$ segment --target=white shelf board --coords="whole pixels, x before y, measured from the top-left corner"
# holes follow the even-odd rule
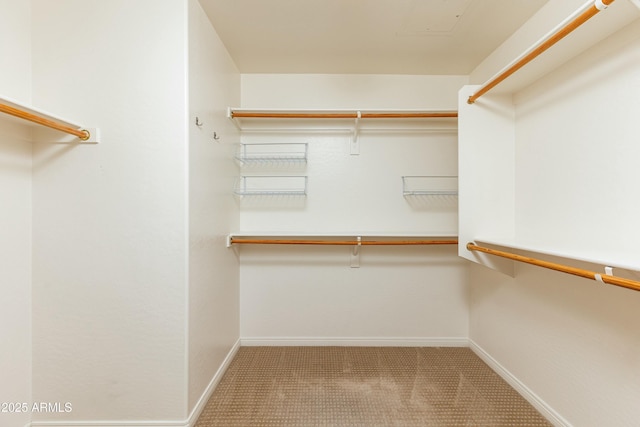
[[[233,238],[254,238],[277,239],[292,239],[309,240],[325,238],[338,240],[341,239],[354,239],[361,238],[365,240],[372,239],[457,239],[457,233],[392,233],[388,232],[378,233],[373,232],[353,233],[345,233],[341,232],[331,233],[299,233],[295,233],[290,231],[278,232],[269,232],[260,231],[256,232],[236,232],[228,234],[226,246],[231,247]],[[352,267],[357,265],[357,263],[352,263]]]
[[[273,231],[258,231],[254,232],[250,231],[231,232],[229,235],[233,237],[262,237],[313,238],[323,237],[330,238],[358,237],[367,238],[458,238],[457,233],[433,233],[429,232],[417,233],[407,233],[401,232],[397,233],[389,232],[338,232],[334,233],[324,232],[320,233],[316,232],[297,232],[285,231],[281,232]]]
[[[238,128],[243,131],[260,132],[307,131],[320,132],[339,132],[382,131],[400,131],[450,133],[457,133],[457,118],[450,117],[428,118],[413,117],[409,118],[394,117],[390,118],[355,118],[358,112],[365,114],[431,113],[454,112],[453,110],[419,109],[281,109],[259,108],[241,108],[229,107],[227,115]],[[269,113],[292,114],[351,114],[355,117],[345,118],[330,117],[320,118],[304,118],[282,117],[275,118],[233,117],[234,112],[241,113]]]
[[[234,112],[271,113],[304,113],[302,114],[313,113],[347,114],[360,112],[363,113],[417,113],[434,112],[453,111],[449,109],[390,109],[360,109],[356,108],[344,109],[291,109],[269,108],[261,108],[229,107],[229,114]]]
[[[63,118],[38,108],[22,103],[10,98],[0,95],[0,103],[7,105],[11,107],[20,109],[29,113],[37,115],[69,127],[80,129],[82,126],[76,122],[68,119]],[[0,114],[4,117],[10,117],[32,126],[41,126],[34,123],[5,114]]]
[[[518,250],[531,252],[568,259],[606,266],[610,266],[633,271],[640,271],[640,254],[634,256],[628,253],[610,253],[604,254],[595,250],[577,250],[570,248],[551,248],[547,247],[542,244],[533,242],[524,242],[513,239],[478,237],[474,241],[479,244],[486,244],[504,247]]]

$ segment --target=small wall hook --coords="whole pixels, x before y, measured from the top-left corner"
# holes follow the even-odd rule
[[[196,126],[200,127],[203,126],[203,122],[200,121],[199,117],[196,116],[196,118],[195,122]]]
[[[220,137],[214,130],[213,137],[213,138],[216,142],[217,141],[221,138]]]

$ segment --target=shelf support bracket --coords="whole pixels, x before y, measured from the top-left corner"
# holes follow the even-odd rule
[[[237,119],[234,118],[232,109],[231,107],[227,107],[227,117],[234,125],[238,130],[241,130],[241,127],[237,120]]]
[[[359,132],[359,121],[362,117],[362,115],[361,111],[357,111],[357,116],[355,120],[353,134],[351,139],[350,148],[350,154],[353,155],[359,155],[360,153],[358,134]]]
[[[361,236],[357,236],[357,245],[354,245],[351,255],[350,266],[352,268],[359,268],[360,266],[360,249],[362,245],[361,243],[362,239]]]
[[[101,142],[100,128],[85,128],[83,129],[89,133],[89,137],[85,140],[82,140],[72,135],[63,134],[58,131],[47,128],[38,127],[40,128],[35,128],[33,134],[34,140],[54,144],[97,144]]]

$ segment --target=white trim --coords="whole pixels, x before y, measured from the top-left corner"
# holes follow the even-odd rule
[[[469,339],[469,348],[488,365],[533,406],[550,422],[557,427],[572,427],[572,425],[558,413],[548,404],[537,395],[481,347],[471,339]]]
[[[241,346],[362,346],[385,347],[467,347],[469,344],[467,337],[382,337],[378,338],[374,337],[325,337],[321,338],[315,337],[243,337],[241,340]]]
[[[26,425],[25,427],[194,427],[206,404],[240,347],[240,340],[238,339],[229,352],[191,412],[190,416],[186,420],[178,421],[36,421]]]
[[[189,417],[186,421],[186,426],[189,427],[195,426],[198,419],[211,396],[235,356],[241,345],[240,339],[238,339],[227,355],[200,398],[194,407]]]

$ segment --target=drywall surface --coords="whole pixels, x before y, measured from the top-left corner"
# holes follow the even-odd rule
[[[244,74],[242,78],[242,107],[250,108],[261,107],[288,109],[294,108],[327,109],[349,109],[353,108],[370,109],[428,109],[457,110],[457,102],[455,95],[460,87],[467,83],[467,76],[422,76],[400,75],[344,75],[322,74]]]
[[[361,250],[360,268],[350,268],[351,247],[283,247],[241,247],[241,325],[242,337],[248,344],[325,345],[466,345],[468,315],[465,264],[457,257],[455,247],[399,248],[386,248],[366,247]]]
[[[515,239],[523,245],[529,243],[579,256],[586,253],[615,265],[619,262],[636,265],[635,271],[614,270],[614,274],[638,280],[637,248],[633,244],[640,236],[637,225],[640,206],[635,196],[640,178],[635,160],[640,156],[636,114],[638,102],[634,95],[640,84],[640,26],[636,21],[515,96]],[[640,373],[637,356],[640,350],[640,334],[636,326],[640,318],[640,293],[529,266],[517,265],[514,280],[477,266],[471,268],[470,338],[542,400],[565,425],[593,426],[608,425],[634,425],[640,417],[637,402],[640,397]],[[603,266],[552,257],[553,261],[602,272]]]
[[[0,300],[0,339],[3,348],[0,352],[0,402],[30,402],[31,397],[31,242],[32,148],[29,129],[0,118],[0,196],[3,206],[0,212],[0,224],[2,224],[2,239],[0,239],[0,282],[3,296]],[[28,413],[0,412],[0,426],[24,425],[29,418]]]
[[[470,269],[471,284],[470,315],[470,339],[514,377],[543,405],[544,412],[559,425],[599,426],[604,425],[634,425],[639,416],[636,403],[640,395],[638,362],[637,355],[640,348],[640,338],[634,325],[639,321],[637,296],[630,290],[602,285],[596,282],[526,265],[517,265],[515,279],[474,264]],[[579,267],[591,269],[595,266],[572,263]]]
[[[455,256],[455,247],[361,248],[359,269],[350,267],[352,247],[243,247],[237,248],[241,258],[241,335],[244,340],[255,342],[426,343],[465,342],[467,334],[467,298],[463,263]],[[363,233],[432,235],[457,233],[457,201],[455,197],[403,196],[402,175],[457,175],[457,141],[455,124],[446,131],[435,131],[441,124],[425,121],[418,126],[382,131],[366,130],[364,119],[358,136],[359,154],[350,154],[352,132],[335,130],[336,126],[348,127],[354,124],[312,123],[313,130],[298,129],[291,132],[246,132],[241,136],[244,143],[287,142],[308,143],[308,159],[305,165],[272,164],[243,167],[238,173],[253,175],[306,175],[309,180],[307,197],[240,197],[240,227],[242,232],[299,234]],[[431,109],[456,110],[456,91],[467,82],[464,76],[242,75],[242,108],[371,109]]]
[[[517,139],[516,158],[517,182],[516,213],[517,235],[524,240],[542,240],[552,245],[577,250],[601,251],[603,258],[612,253],[615,257],[636,258],[638,251],[634,242],[640,238],[640,229],[635,226],[640,210],[640,202],[634,197],[640,177],[636,160],[640,155],[640,148],[637,143],[639,133],[636,125],[638,101],[634,90],[640,86],[640,23],[636,22],[516,96],[516,129]],[[637,258],[635,264],[640,268]]]
[[[2,53],[3,65],[0,69],[0,96],[8,97],[27,104],[31,102],[31,3],[26,1],[18,2],[7,0],[1,0],[0,5],[0,53]]]
[[[0,212],[0,286],[2,290],[0,301],[0,340],[2,347],[0,354],[0,402],[31,402],[31,273],[32,145],[30,141],[30,130],[22,124],[2,114],[0,118],[0,198],[2,205]],[[0,6],[0,54],[4,65],[0,70],[0,95],[29,103],[31,94],[30,69],[30,2],[19,2],[1,1]],[[30,419],[29,412],[0,412],[0,427],[24,426]]]
[[[514,217],[514,172],[514,163],[515,147],[513,142],[515,134],[514,127],[514,110],[511,96],[491,94],[487,95],[471,105],[466,100],[477,90],[478,86],[466,86],[459,93],[459,154],[458,159],[460,175],[459,180],[459,218],[460,256],[475,261],[489,262],[506,272],[512,270],[511,265],[489,257],[482,257],[466,249],[466,244],[483,235],[487,236],[512,238],[515,232]]]
[[[102,130],[102,142],[97,145],[59,145],[42,142],[34,146],[33,230],[33,401],[69,403],[72,410],[34,414],[34,421],[44,421],[128,424],[186,419],[187,247],[187,6],[186,2],[69,0],[54,1],[33,1],[33,82],[34,104]]]
[[[0,196],[4,207],[0,211],[0,224],[2,224],[2,239],[0,239],[0,282],[3,296],[0,300],[0,339],[3,348],[0,354],[0,402],[31,402],[31,245],[32,147],[29,130],[17,124],[0,118]],[[29,420],[29,413],[18,413],[8,409],[0,414],[0,426],[24,425]]]
[[[240,97],[240,75],[197,0],[189,0],[189,229],[189,409],[190,413],[220,367],[224,359],[239,337],[239,268],[237,256],[224,245],[229,230],[238,228],[239,215],[238,208],[229,190],[233,185],[237,170],[231,158],[239,138],[238,131],[226,117],[226,106],[238,104]],[[196,126],[196,116],[202,125]],[[220,138],[215,141],[214,132]]]

